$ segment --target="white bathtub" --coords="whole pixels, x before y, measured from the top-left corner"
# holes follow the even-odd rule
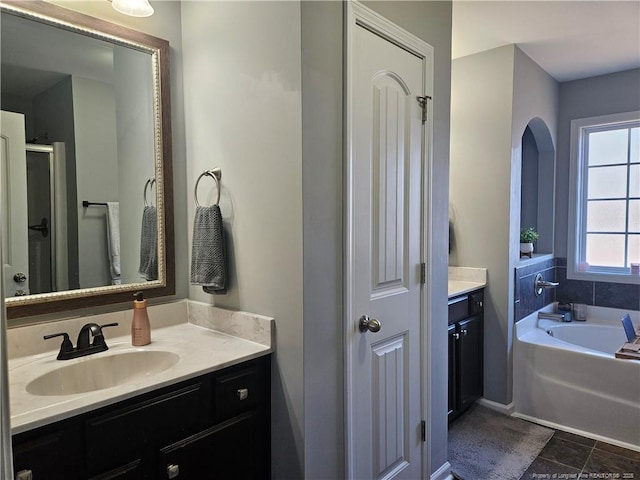
[[[599,307],[589,307],[587,322],[560,323],[552,320],[537,320],[537,312],[516,323],[514,343],[513,391],[514,415],[546,425],[640,451],[640,361],[616,359],[613,354],[626,340],[620,320],[625,313],[630,313],[636,329],[640,321],[640,313]]]

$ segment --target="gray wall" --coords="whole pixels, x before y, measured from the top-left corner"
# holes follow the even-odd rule
[[[189,185],[193,185],[201,171],[217,166],[222,168],[222,193],[220,205],[229,240],[230,284],[227,296],[210,296],[197,286],[190,286],[189,297],[225,308],[245,310],[271,316],[276,319],[276,350],[272,365],[272,469],[274,478],[302,478],[304,474],[304,366],[302,162],[301,45],[301,21],[300,2],[182,2],[185,94],[185,112],[187,139],[187,176]],[[215,183],[204,178],[197,193],[201,204],[210,204],[217,194]],[[192,225],[194,209],[189,189],[189,206],[184,212]],[[337,346],[325,353],[330,359]]]
[[[558,138],[556,178],[556,200],[555,207],[556,217],[555,240],[555,254],[559,257],[567,257],[568,213],[569,171],[570,151],[570,132],[572,120],[581,118],[640,110],[640,69],[626,71],[583,79],[560,84],[560,102],[558,122]]]
[[[68,207],[77,209],[78,225],[79,267],[80,288],[87,288],[111,284],[107,245],[106,208],[100,207],[84,208],[81,201],[102,202],[118,201],[118,177],[115,99],[112,85],[80,77],[72,77],[73,112],[74,118],[77,203]],[[96,109],[100,111],[102,115],[95,115]]]
[[[484,323],[485,335],[484,396],[492,401],[508,404],[506,387],[507,375],[509,280],[509,230],[511,182],[511,134],[514,46],[507,46],[454,60],[452,66],[450,207],[456,244],[449,264],[470,267],[488,268],[488,285],[485,291]]]
[[[511,402],[512,367],[511,360],[512,330],[514,315],[514,269],[519,263],[519,248],[522,136],[527,125],[534,120],[543,122],[554,144],[558,101],[558,87],[554,80],[515,45],[510,45],[454,60],[452,71],[451,174],[450,211],[455,237],[455,249],[450,256],[450,265],[488,268],[488,285],[485,291],[485,336],[484,397],[505,406]]]
[[[342,180],[343,142],[343,6],[342,2],[305,1],[301,3],[302,35],[302,156],[304,266],[304,412],[304,460],[306,477],[312,479],[335,479],[344,477],[344,426],[343,307],[343,228]]]
[[[148,121],[153,115],[153,101],[150,78],[151,59],[148,54],[121,47],[114,48],[114,86],[116,102],[117,143],[118,157],[118,196],[120,203],[121,265],[122,283],[143,282],[138,272],[140,256],[141,221],[144,204],[144,189],[147,179],[155,177],[154,146],[154,132],[152,123]],[[154,205],[158,204],[154,196],[156,192],[155,188],[147,190],[147,199]]]
[[[538,218],[538,151],[534,136],[528,127],[522,137],[522,160],[521,219],[520,224],[522,228],[532,227],[536,230]]]

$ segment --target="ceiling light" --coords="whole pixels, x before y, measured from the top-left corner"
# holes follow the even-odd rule
[[[149,4],[148,0],[112,0],[112,5],[115,10],[126,15],[137,17],[146,17],[151,16],[154,12],[153,7]]]

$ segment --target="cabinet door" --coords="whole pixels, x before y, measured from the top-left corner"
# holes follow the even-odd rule
[[[264,422],[258,411],[250,411],[162,449],[159,454],[158,479],[196,480],[201,479],[233,479],[254,480],[269,478],[268,465],[265,461],[268,453],[268,448],[264,439]]]
[[[463,321],[459,322],[459,357],[459,398],[460,402],[459,406],[462,411],[470,406],[476,399],[482,396],[483,392],[483,326],[482,315],[475,315]]]
[[[457,352],[456,331],[456,324],[448,325],[448,417],[450,421],[453,417],[456,409],[456,401],[457,387],[456,382],[457,378],[456,371],[457,365],[456,356]]]
[[[31,471],[33,480],[70,480],[83,478],[83,448],[77,430],[77,426],[72,422],[62,422],[38,430],[36,435],[33,431],[13,437],[13,449],[14,469],[16,473],[24,470]]]

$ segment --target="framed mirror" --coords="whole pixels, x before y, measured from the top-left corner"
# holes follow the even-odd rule
[[[174,295],[175,291],[169,68],[169,46],[167,41],[41,1],[4,1],[0,3],[1,67],[0,105],[2,112],[0,187],[3,224],[3,271],[8,319],[130,301],[133,291],[144,290],[146,297]]]

